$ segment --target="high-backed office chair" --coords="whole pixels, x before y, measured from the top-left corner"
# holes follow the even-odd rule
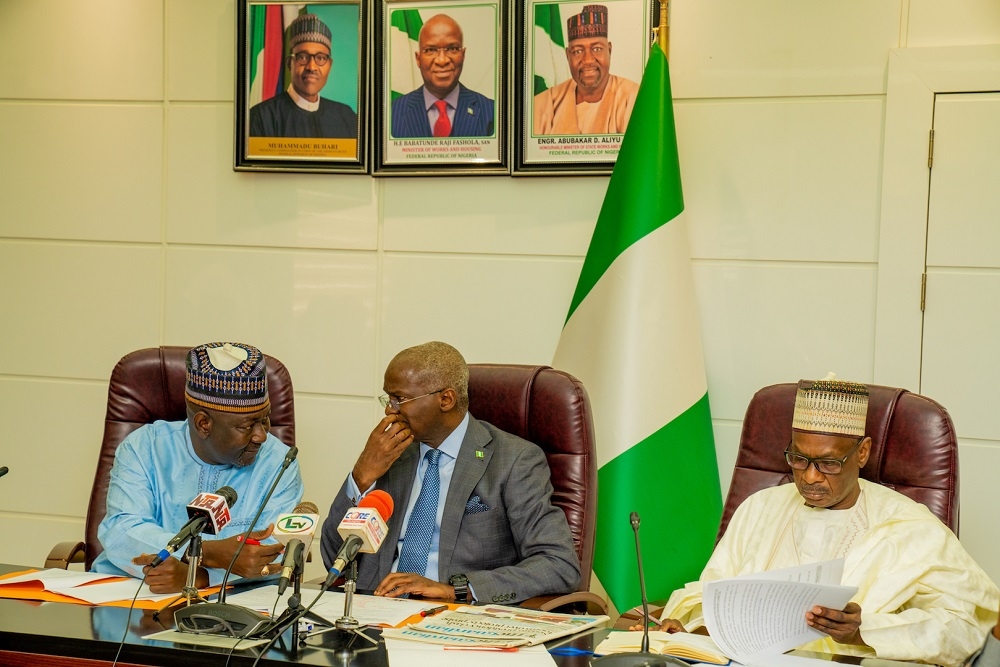
[[[861,472],[861,478],[889,487],[925,505],[958,535],[959,527],[959,480],[957,439],[952,421],[946,409],[929,398],[898,388],[868,385],[870,395],[866,430],[872,441],[870,458]],[[782,453],[791,439],[791,428],[797,384],[788,383],[769,386],[758,391],[751,400],[744,420],[739,451],[718,535],[723,535],[736,508],[747,497],[758,490],[792,481],[791,472]]]
[[[103,549],[97,537],[97,530],[106,513],[106,498],[116,449],[126,436],[143,425],[159,420],[175,421],[187,418],[184,396],[186,355],[190,347],[164,346],[135,351],[122,358],[113,370],[110,380],[104,433],[88,508],[84,542],[62,542],[54,547],[46,560],[46,568],[66,568],[70,562],[84,562],[87,570]],[[271,433],[290,446],[295,445],[294,404],[292,383],[286,367],[275,358],[265,355],[269,396],[271,404]]]
[[[553,502],[565,512],[580,562],[581,580],[577,592],[569,595],[532,598],[525,605],[549,610],[569,604],[586,605],[603,613],[608,610],[605,601],[589,591],[593,560],[597,504],[597,474],[594,429],[588,396],[582,384],[569,374],[544,366],[488,364],[470,364],[469,392],[471,413],[476,417],[536,444],[546,453],[554,489]]]

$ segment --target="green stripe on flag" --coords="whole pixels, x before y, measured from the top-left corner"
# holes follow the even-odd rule
[[[565,41],[563,35],[559,6],[558,4],[537,4],[535,7],[534,25],[544,31],[549,37],[553,43],[560,47],[565,47]]]
[[[250,28],[251,32],[248,58],[250,67],[249,80],[251,88],[255,84],[259,86],[261,84],[257,81],[258,69],[259,65],[258,58],[259,54],[263,51],[265,39],[266,7],[261,5],[252,5],[250,8]]]
[[[609,266],[625,249],[682,212],[684,207],[667,60],[661,49],[654,44],[646,67],[628,127],[630,131],[625,135],[567,316],[567,321]]]
[[[390,22],[391,26],[398,29],[407,35],[409,39],[415,42],[419,41],[419,33],[423,25],[423,23],[418,10],[396,10],[391,13]]]
[[[707,394],[684,413],[644,440],[600,468],[598,475],[598,512],[594,565],[602,584],[619,610],[623,611],[641,602],[633,534],[628,518],[632,511],[638,511],[641,519],[641,543],[645,558],[644,573],[648,597],[653,600],[665,600],[672,591],[698,578],[714,547],[715,531],[696,530],[699,526],[718,526],[722,509],[708,398]]]
[[[419,10],[409,9],[398,9],[390,12],[387,49],[389,65],[388,78],[390,93],[390,102],[420,87],[423,83],[414,55],[419,47],[419,36],[423,23]]]

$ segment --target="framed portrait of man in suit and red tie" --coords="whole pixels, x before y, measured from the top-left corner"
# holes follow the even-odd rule
[[[301,4],[239,0],[237,11],[236,142],[234,169],[248,171],[289,171],[355,173],[368,173],[368,67],[368,4],[359,0],[323,0]]]
[[[508,74],[506,63],[509,40],[508,0],[381,0],[375,22],[375,47],[376,59],[374,107],[377,115],[374,173],[378,175],[431,173],[508,174],[507,108]]]

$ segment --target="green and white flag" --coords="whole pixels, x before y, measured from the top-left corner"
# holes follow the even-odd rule
[[[546,4],[534,4],[533,61],[533,94],[536,95],[557,84],[570,78],[569,69],[565,52],[565,40],[559,4]]]
[[[630,511],[639,512],[647,589],[651,600],[661,600],[686,582],[696,580],[713,549],[722,503],[687,235],[667,60],[660,46],[653,46],[552,365],[576,376],[586,387],[593,407],[598,455],[598,513],[594,571],[616,608],[622,612],[640,601],[634,537],[629,521]]]
[[[418,10],[408,9],[398,9],[391,12],[390,17],[389,42],[390,54],[390,101],[415,90],[424,84],[415,56],[419,48],[419,33],[423,25],[423,21]]]

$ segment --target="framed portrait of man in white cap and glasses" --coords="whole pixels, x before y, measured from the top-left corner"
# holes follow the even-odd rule
[[[367,4],[356,0],[328,0],[306,4],[267,3],[240,0],[238,8],[236,146],[235,170],[367,172],[367,69],[364,65],[367,46]]]
[[[650,44],[654,7],[650,0],[601,0],[597,2],[561,2],[526,0],[518,19],[524,51],[516,77],[516,103],[519,113],[515,146],[515,172],[609,173],[614,163],[634,105]]]

